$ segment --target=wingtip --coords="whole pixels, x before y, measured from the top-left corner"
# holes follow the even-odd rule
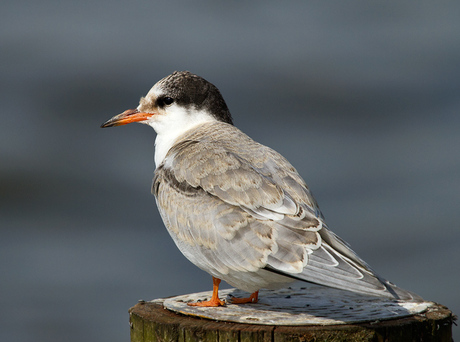
[[[410,291],[408,291],[399,287],[387,280],[379,278],[379,279],[386,288],[387,291],[397,300],[403,301],[418,302],[423,302],[424,300],[422,297]]]

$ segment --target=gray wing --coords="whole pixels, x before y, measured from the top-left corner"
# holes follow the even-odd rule
[[[152,191],[155,195],[162,218],[176,243],[187,258],[203,269],[217,277],[232,271],[255,272],[267,265],[268,258],[281,261],[280,266],[284,271],[301,272],[308,259],[307,245],[310,249],[319,247],[320,240],[317,231],[322,223],[313,215],[296,210],[294,201],[288,197],[284,198],[282,189],[256,173],[252,170],[243,167],[235,168],[230,159],[226,161],[227,168],[212,168],[212,173],[200,175],[200,184],[188,177],[200,173],[196,170],[201,166],[183,159],[182,155],[189,156],[199,151],[187,152],[196,142],[187,141],[173,148],[172,152],[179,151],[179,156],[172,153],[173,165],[169,165],[167,156],[165,162],[156,169]],[[201,156],[195,155],[194,162],[207,155],[208,164],[223,163],[223,160],[215,161],[216,154],[204,149]],[[278,206],[282,212],[297,212],[297,216],[289,217],[274,210]],[[241,179],[237,182],[228,180],[229,174]],[[214,187],[205,185],[214,182]],[[291,228],[298,225],[299,229]]]
[[[317,205],[306,184],[289,162],[274,150],[255,142],[232,126],[216,123],[205,130],[197,131],[185,137],[169,151],[162,165],[157,169],[154,184],[154,192],[165,223],[183,245],[181,249],[195,264],[216,276],[233,271],[246,271],[253,272],[263,268],[276,273],[306,281],[367,294],[408,299],[415,296],[394,286],[378,276],[339,238],[327,228]],[[188,210],[181,210],[186,205]]]

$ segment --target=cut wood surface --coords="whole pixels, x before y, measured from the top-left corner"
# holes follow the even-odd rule
[[[141,301],[129,310],[132,342],[169,341],[248,341],[301,341],[305,342],[312,341],[440,341],[452,342],[452,323],[453,317],[451,311],[442,305],[430,302],[429,306],[422,312],[407,316],[384,320],[377,320],[371,316],[369,320],[350,324],[345,322],[318,324],[292,325],[246,324],[231,322],[219,321],[181,314],[164,308],[164,298],[149,302]],[[218,310],[231,310],[237,305],[229,305]],[[252,304],[245,304],[246,306],[251,308]],[[217,308],[205,308],[211,311]]]

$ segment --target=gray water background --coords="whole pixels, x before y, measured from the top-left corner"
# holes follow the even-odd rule
[[[98,127],[104,120],[134,106],[157,80],[175,70],[190,70],[218,85],[232,112],[237,126],[252,137],[284,154],[294,165],[312,189],[331,228],[344,239],[382,275],[401,286],[460,313],[459,279],[460,259],[460,6],[459,2],[353,1],[304,2],[142,1],[3,1],[0,5],[0,341],[129,341],[128,309],[140,299],[150,299],[211,289],[211,278],[188,262],[176,249],[163,226],[150,193],[155,133],[148,126],[134,125],[102,130]],[[459,328],[453,334],[460,339]]]

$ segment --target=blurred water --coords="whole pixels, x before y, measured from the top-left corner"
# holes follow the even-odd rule
[[[361,1],[293,4],[268,1],[261,3],[153,1],[5,2],[0,3],[1,108],[0,142],[0,341],[127,341],[129,334],[127,309],[139,300],[211,289],[210,277],[187,262],[176,249],[162,225],[149,189],[154,167],[152,159],[154,132],[146,126],[133,125],[107,130],[98,129],[100,124],[113,115],[137,105],[138,100],[157,80],[175,70],[189,69],[216,84],[224,94],[238,127],[257,140],[278,150],[296,166],[315,194],[331,228],[351,244],[357,252],[387,279],[460,313],[459,279],[459,253],[460,128],[460,41],[457,3],[403,2],[370,3]]]

